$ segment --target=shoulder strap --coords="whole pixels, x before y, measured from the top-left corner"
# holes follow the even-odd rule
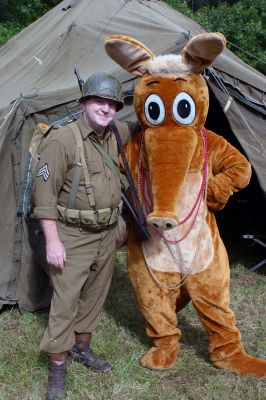
[[[124,190],[127,191],[129,187],[129,184],[127,179],[125,175],[121,173],[120,169],[119,168],[114,161],[106,151],[100,142],[94,137],[90,137],[90,139],[93,145],[94,145],[101,155],[103,159],[106,164],[119,179]]]
[[[77,149],[76,150],[80,159],[83,172],[85,181],[85,189],[88,199],[89,203],[92,208],[95,208],[96,205],[92,189],[92,185],[90,179],[89,172],[86,163],[85,158],[83,141],[79,127],[74,123],[70,123],[69,126],[73,132],[75,139]],[[77,171],[74,171],[74,175],[72,183],[73,191],[71,186],[69,201],[71,203],[68,208],[74,208],[73,203],[75,200],[77,189],[79,183],[81,172]],[[76,170],[78,169],[80,170],[80,164],[76,162]]]

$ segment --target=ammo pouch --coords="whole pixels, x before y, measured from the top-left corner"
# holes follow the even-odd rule
[[[122,211],[123,204],[122,200],[119,205],[113,208],[108,208],[96,210],[80,210],[67,208],[57,205],[58,213],[58,220],[64,223],[80,227],[87,228],[88,230],[97,231],[103,230],[117,222],[118,218]]]

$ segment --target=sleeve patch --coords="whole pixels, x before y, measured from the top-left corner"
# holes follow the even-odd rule
[[[48,165],[46,162],[38,171],[36,176],[38,177],[42,177],[45,182],[47,182],[48,178],[49,178],[50,174],[49,170]]]

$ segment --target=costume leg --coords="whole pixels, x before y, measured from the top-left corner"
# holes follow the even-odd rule
[[[141,358],[140,363],[144,367],[157,370],[168,369],[172,368],[175,364],[177,355],[179,351],[179,347],[178,343],[181,335],[180,331],[177,327],[176,306],[176,300],[179,291],[169,290],[161,287],[155,283],[148,270],[141,249],[139,245],[129,240],[128,267],[129,276],[141,311],[146,321],[146,333],[153,341],[153,347]],[[174,276],[170,274],[157,273],[158,279],[167,281]]]
[[[208,268],[201,273],[193,275],[189,278],[186,285],[188,292],[197,311],[203,325],[209,337],[209,348],[211,361],[219,368],[227,368],[236,373],[261,377],[266,375],[266,361],[251,357],[246,354],[241,343],[241,336],[239,331],[236,326],[235,317],[233,311],[229,308],[230,299],[229,294],[230,272],[227,254],[222,243],[221,243],[219,251],[216,252],[216,258]]]

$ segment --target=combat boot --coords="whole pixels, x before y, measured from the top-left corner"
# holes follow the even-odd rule
[[[46,400],[56,400],[63,399],[66,394],[65,386],[66,366],[66,359],[67,353],[65,352],[63,353],[53,354],[49,354],[50,361],[49,368],[48,383],[46,396]]]
[[[106,372],[112,370],[112,365],[109,363],[97,357],[93,352],[90,346],[90,342],[91,334],[76,334],[76,343],[69,352],[69,356],[74,359],[74,360],[83,364],[90,369],[95,372]]]

